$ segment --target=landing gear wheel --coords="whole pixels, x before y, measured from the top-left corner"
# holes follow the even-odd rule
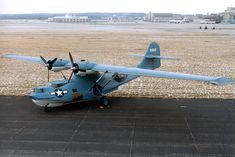
[[[44,107],[44,111],[47,112],[52,112],[52,107],[49,107],[48,104]]]
[[[104,96],[102,96],[100,100],[100,104],[99,108],[102,109],[109,107],[109,102],[108,97]]]

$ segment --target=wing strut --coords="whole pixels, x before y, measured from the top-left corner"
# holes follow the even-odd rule
[[[97,79],[89,90],[89,91],[93,90],[91,89],[94,88],[98,83],[105,75],[105,74],[109,72],[107,71],[106,71]],[[102,89],[103,89],[103,88],[102,87]]]

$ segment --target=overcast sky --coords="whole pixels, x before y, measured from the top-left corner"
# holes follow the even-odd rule
[[[226,8],[231,6],[235,7],[235,0],[0,0],[0,13],[69,13],[92,12],[142,12],[146,13],[150,11],[155,12],[181,13],[184,14],[210,13],[214,13],[223,12]]]

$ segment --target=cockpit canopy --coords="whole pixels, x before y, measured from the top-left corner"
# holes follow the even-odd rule
[[[33,92],[36,93],[43,93],[44,91],[44,89],[40,87],[37,87],[33,89]]]
[[[64,80],[62,81],[53,81],[48,83],[47,86],[50,86],[54,88],[58,88],[63,86],[67,84],[68,82]]]

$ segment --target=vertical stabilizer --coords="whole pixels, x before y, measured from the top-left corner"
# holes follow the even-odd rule
[[[155,42],[152,42],[149,46],[147,51],[145,55],[144,56],[143,60],[141,62],[137,67],[139,68],[146,69],[155,69],[160,67],[161,66],[160,57],[160,49],[159,45]]]

